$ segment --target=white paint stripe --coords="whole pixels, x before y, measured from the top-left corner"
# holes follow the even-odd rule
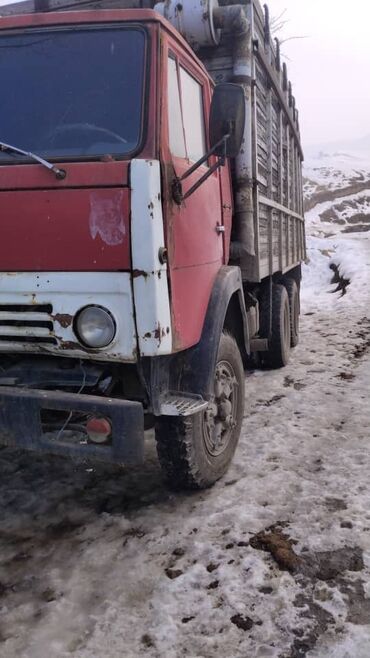
[[[170,306],[166,264],[162,264],[159,259],[159,249],[164,246],[164,239],[161,192],[160,163],[156,160],[135,160],[131,161],[131,229],[133,281],[134,297],[139,348],[142,356],[153,356],[172,353],[172,336]]]

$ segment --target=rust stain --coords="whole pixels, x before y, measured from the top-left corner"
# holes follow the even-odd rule
[[[132,277],[135,278],[142,276],[146,279],[149,275],[149,273],[143,270],[138,269],[134,269],[132,272]]]
[[[78,343],[79,342],[71,341],[61,341],[60,345],[61,349],[66,350],[84,350],[83,346]]]
[[[154,331],[153,334],[155,339],[158,340],[158,346],[161,344],[162,340],[166,335],[166,331],[165,329],[161,327],[160,323],[158,323],[158,325]]]
[[[73,320],[73,316],[69,314],[66,314],[58,313],[53,316],[52,316],[54,320],[60,324],[63,328],[67,328],[71,325]]]

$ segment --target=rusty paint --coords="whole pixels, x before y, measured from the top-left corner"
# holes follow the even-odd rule
[[[55,314],[51,317],[57,322],[64,328],[68,327],[72,324],[73,320],[73,316],[69,314],[65,313],[64,314],[60,313]]]
[[[160,323],[159,322],[156,328],[153,333],[155,339],[158,340],[158,346],[160,345],[162,340],[166,335],[166,331],[165,329],[161,327]]]
[[[134,269],[132,272],[132,277],[135,278],[142,276],[146,279],[149,275],[149,273],[143,270],[138,269]]]
[[[61,341],[60,344],[61,349],[66,350],[85,350],[85,348],[77,342],[73,341]]]

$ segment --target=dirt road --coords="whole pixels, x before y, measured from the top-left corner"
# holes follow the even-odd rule
[[[351,237],[344,242],[311,240],[311,263],[305,273],[300,344],[293,352],[290,365],[282,371],[249,373],[246,386],[247,406],[241,443],[229,474],[211,490],[199,494],[175,495],[164,488],[150,436],[148,442],[148,459],[144,468],[125,473],[105,467],[90,469],[61,459],[36,457],[5,449],[0,450],[0,655],[4,658],[119,658],[123,656],[212,658],[220,656],[250,658],[331,658],[368,658],[370,603],[366,597],[370,590],[369,398],[370,366],[370,240]],[[346,255],[351,281],[343,298],[330,282],[329,258]]]

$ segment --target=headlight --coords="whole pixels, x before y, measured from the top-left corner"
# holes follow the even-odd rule
[[[110,313],[105,309],[98,306],[87,306],[80,311],[77,316],[75,322],[75,331],[79,339],[85,346],[93,348],[100,348],[108,346],[112,341],[115,335],[116,331],[115,323]]]

